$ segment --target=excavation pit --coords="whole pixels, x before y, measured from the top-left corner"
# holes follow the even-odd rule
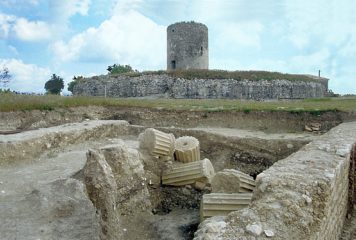
[[[24,239],[30,236],[34,238],[97,239],[101,236],[105,239],[110,239],[117,234],[125,239],[192,239],[199,223],[199,211],[202,194],[210,192],[209,188],[198,190],[191,185],[179,187],[162,186],[154,163],[150,162],[139,149],[138,136],[146,127],[140,126],[132,126],[123,121],[88,121],[81,123],[72,124],[27,132],[0,136],[0,153],[1,167],[0,171],[1,205],[0,213],[6,221],[0,227],[0,232],[4,233],[5,239]],[[306,144],[318,138],[314,135],[301,133],[295,134],[265,134],[261,132],[221,128],[157,128],[165,133],[173,133],[175,137],[192,136],[200,140],[201,159],[206,158],[210,159],[217,173],[225,169],[237,169],[254,177],[278,161],[297,151]],[[95,193],[102,186],[101,182],[90,191],[86,183],[84,168],[87,162],[88,149],[99,149],[105,156],[107,164],[113,169],[113,179],[107,181],[117,186],[117,194],[106,193],[116,201],[112,211],[117,211],[117,226],[100,217],[111,217],[104,214],[111,206],[103,207],[106,199],[95,200],[89,192]],[[135,159],[127,158],[128,166],[110,166],[110,157],[120,154],[139,157]],[[117,146],[124,146],[129,150],[116,153]],[[115,183],[116,179],[121,180]]]

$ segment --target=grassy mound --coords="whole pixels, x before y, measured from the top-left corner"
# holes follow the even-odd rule
[[[123,76],[136,77],[144,75],[161,75],[165,74],[172,77],[177,78],[182,78],[190,80],[195,79],[224,79],[247,80],[255,81],[264,80],[277,80],[275,79],[283,80],[281,79],[292,81],[314,81],[327,80],[324,78],[319,78],[314,76],[297,74],[289,74],[276,72],[260,71],[237,71],[215,70],[196,70],[192,69],[190,70],[182,70],[166,71],[162,70],[156,71],[134,72],[119,74],[113,74],[110,76],[116,77]]]

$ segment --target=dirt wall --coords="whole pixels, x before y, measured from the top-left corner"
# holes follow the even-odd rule
[[[127,120],[130,124],[143,125],[149,127],[181,127],[185,128],[200,127],[221,127],[259,130],[267,132],[299,132],[304,130],[305,125],[316,122],[321,124],[321,130],[326,131],[336,126],[342,122],[356,120],[356,113],[330,112],[319,113],[321,114],[278,112],[256,111],[247,112],[241,111],[192,111],[136,108],[130,107],[101,107],[91,106],[89,107],[80,107],[64,109],[57,109],[50,111],[44,111],[34,110],[30,111],[0,112],[0,134],[9,131],[19,131],[54,126],[66,123],[79,122],[86,119],[95,120],[99,119],[106,120]]]

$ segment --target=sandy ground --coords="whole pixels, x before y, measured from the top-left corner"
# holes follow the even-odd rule
[[[266,133],[261,131],[230,128],[211,128],[208,127],[204,128],[189,128],[192,130],[198,130],[221,135],[230,137],[249,138],[257,138],[267,140],[304,140],[311,141],[317,137],[318,135],[313,134],[305,132],[299,133]]]

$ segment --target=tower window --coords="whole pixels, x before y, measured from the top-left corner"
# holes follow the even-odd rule
[[[171,67],[172,69],[176,69],[176,62],[177,61],[173,60],[171,62]]]
[[[203,54],[203,47],[201,46],[200,53],[201,57]]]

